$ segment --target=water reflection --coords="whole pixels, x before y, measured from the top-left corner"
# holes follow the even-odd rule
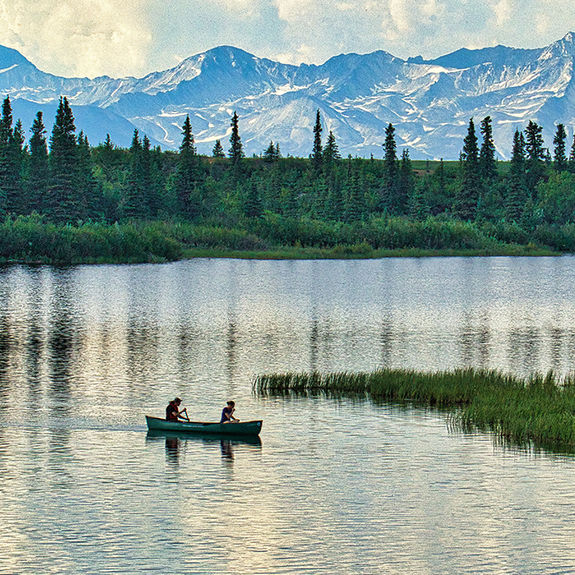
[[[318,358],[320,346],[320,335],[318,325],[318,321],[316,317],[314,312],[312,312],[311,322],[310,337],[309,336],[310,344],[310,371],[318,371]]]
[[[226,337],[226,370],[229,381],[233,381],[236,373],[237,361],[238,337],[238,329],[236,321],[233,315],[230,315],[228,321]]]
[[[226,460],[233,461],[234,457],[234,453],[233,442],[229,440],[223,440],[223,438],[220,442],[220,447],[221,451],[222,459]]]
[[[465,367],[473,367],[481,369],[488,369],[490,365],[492,354],[491,348],[493,335],[490,328],[490,319],[489,312],[484,309],[467,311],[462,312],[459,337],[460,361],[461,365]]]
[[[387,314],[382,323],[380,332],[381,352],[381,367],[388,367],[392,364],[393,350],[393,339],[392,320],[391,315]]]
[[[9,329],[8,315],[2,314],[2,310],[0,309],[0,379],[5,382],[7,379],[9,371],[9,356],[11,344],[11,339]],[[8,385],[0,385],[0,393],[2,396],[6,394],[8,390]],[[5,403],[2,400],[0,403],[0,410]]]
[[[183,433],[161,430],[148,430],[146,437],[146,442],[155,445],[159,442],[164,442],[165,447],[166,461],[172,464],[178,464],[182,453],[185,449],[188,442],[196,446],[199,445],[211,451],[219,445],[222,460],[232,462],[235,458],[236,451],[259,449],[263,446],[260,436],[231,436],[228,434],[213,434],[207,435]]]
[[[132,389],[163,381],[169,388],[201,378],[215,378],[224,384],[225,395],[234,394],[239,380],[247,380],[255,373],[272,370],[344,370],[373,369],[386,366],[433,370],[469,366],[516,372],[520,375],[552,369],[564,375],[575,368],[575,305],[571,300],[568,281],[573,273],[573,258],[560,258],[552,263],[554,282],[548,282],[540,260],[479,259],[469,262],[463,259],[423,261],[341,262],[261,262],[257,265],[198,261],[162,266],[110,266],[61,269],[15,267],[3,269],[0,278],[0,378],[37,391],[46,388],[59,408],[64,410],[76,388],[99,382],[126,382]],[[214,365],[225,367],[214,372]]]
[[[508,351],[509,355],[509,363],[513,371],[525,370],[531,373],[535,371],[540,362],[540,334],[539,330],[532,326],[519,328],[513,327],[509,333]],[[551,370],[554,362],[550,357],[549,366]]]
[[[181,443],[179,438],[175,437],[165,437],[165,445],[166,459],[169,463],[173,463],[177,464],[179,461],[179,455]]]
[[[232,262],[203,260],[160,266],[111,266],[66,268],[12,266],[0,270],[0,411],[14,412],[14,406],[24,399],[38,406],[43,416],[75,412],[82,416],[106,416],[118,422],[134,421],[130,406],[155,408],[156,389],[166,396],[184,394],[192,402],[200,419],[218,417],[220,403],[232,397],[249,403],[251,377],[258,372],[294,370],[346,371],[396,367],[430,370],[470,367],[507,370],[521,375],[553,369],[562,376],[575,370],[575,306],[569,289],[575,277],[575,258],[539,259],[478,258],[472,261],[459,258],[430,260],[392,260],[361,262]]]
[[[57,573],[165,573],[165,553],[179,553],[182,572],[255,574],[281,573],[519,573],[533,575],[573,572],[575,521],[572,499],[573,459],[495,447],[490,436],[449,432],[442,414],[323,396],[268,398],[252,394],[252,375],[266,371],[374,369],[383,366],[436,370],[471,365],[525,374],[532,370],[568,373],[575,363],[575,306],[570,289],[575,282],[575,259],[440,258],[433,260],[392,260],[356,262],[250,262],[201,260],[158,266],[82,266],[70,269],[10,267],[0,271],[0,573],[44,573],[46,563]],[[216,421],[226,400],[234,398],[241,420],[264,419],[264,450],[260,439],[195,436],[144,431],[144,413],[161,415],[167,399],[183,396],[192,420]],[[233,522],[224,520],[233,501]]]
[[[70,382],[73,371],[73,357],[77,347],[82,344],[75,339],[74,327],[69,313],[65,312],[57,315],[55,320],[52,325],[47,343],[47,362],[49,370],[49,377],[51,384],[51,394],[56,408],[63,411],[67,410],[71,399]]]
[[[488,369],[491,353],[491,334],[489,328],[489,313],[485,310],[481,310],[479,319],[478,338],[478,351],[479,355],[478,362],[480,369]]]

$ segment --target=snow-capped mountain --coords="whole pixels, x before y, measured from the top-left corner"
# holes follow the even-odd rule
[[[181,125],[189,113],[199,150],[208,154],[217,138],[226,147],[230,131],[230,117],[235,109],[240,117],[240,132],[247,154],[260,154],[272,140],[279,143],[282,153],[306,157],[311,151],[316,109],[321,109],[325,132],[333,131],[343,154],[381,157],[385,126],[391,122],[395,126],[399,149],[408,147],[413,158],[458,158],[470,117],[478,122],[488,114],[493,118],[495,142],[501,157],[509,157],[513,130],[524,128],[530,119],[542,123],[547,144],[551,149],[556,124],[562,122],[572,131],[575,124],[575,34],[569,33],[562,39],[542,49],[517,49],[501,46],[475,50],[462,49],[430,61],[420,57],[403,60],[381,50],[367,55],[347,54],[334,57],[321,65],[288,65],[255,56],[237,48],[222,46],[186,59],[174,68],[137,78],[65,78],[44,73],[15,50],[0,46],[0,95],[10,94],[15,114],[29,128],[36,111],[43,110],[48,128],[60,95],[68,96],[79,126],[94,144],[103,140],[107,132],[118,145],[128,146],[135,127],[165,148],[178,148],[181,138]]]

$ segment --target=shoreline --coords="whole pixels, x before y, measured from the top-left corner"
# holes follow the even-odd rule
[[[203,258],[233,259],[274,260],[310,260],[314,259],[353,260],[399,258],[469,257],[557,257],[570,254],[566,252],[560,252],[545,248],[529,246],[510,246],[504,249],[453,249],[429,250],[418,248],[376,249],[368,251],[356,250],[353,245],[326,249],[318,248],[280,248],[268,250],[238,250],[194,248],[185,250],[184,260]]]
[[[317,248],[285,247],[263,250],[237,250],[222,248],[189,248],[183,249],[182,257],[171,259],[164,258],[151,254],[144,258],[128,258],[86,257],[67,260],[59,260],[32,258],[0,258],[0,265],[29,265],[33,266],[50,265],[56,266],[79,265],[103,265],[107,264],[128,265],[147,263],[166,263],[204,258],[217,259],[278,260],[356,260],[402,258],[478,257],[556,257],[572,255],[568,252],[560,252],[545,248],[530,246],[506,246],[496,249],[442,249],[438,250],[414,248],[378,249],[365,250],[362,246],[339,246],[335,248]]]

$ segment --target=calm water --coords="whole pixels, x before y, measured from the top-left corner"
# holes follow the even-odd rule
[[[552,369],[563,375],[575,370],[575,258],[471,258],[363,261],[261,262],[205,259],[168,265],[0,268],[0,574],[151,573],[318,574],[575,573],[575,458],[501,447],[489,435],[464,435],[449,429],[443,414],[322,398],[259,398],[251,392],[253,374],[284,370],[367,370],[387,366],[432,370],[466,366],[497,368],[522,375]],[[235,398],[240,419],[265,419],[260,443],[147,436],[143,413],[159,415],[173,395],[181,395],[193,419],[216,419],[226,399]]]

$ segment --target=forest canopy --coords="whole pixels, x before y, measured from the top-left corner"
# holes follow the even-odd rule
[[[308,158],[282,157],[279,145],[271,141],[258,157],[246,158],[242,145],[240,119],[235,111],[230,121],[230,142],[215,141],[211,157],[197,154],[190,117],[183,122],[181,145],[177,152],[151,147],[149,138],[135,129],[129,150],[115,146],[109,134],[104,142],[92,147],[83,132],[77,129],[70,103],[62,96],[50,134],[39,111],[27,138],[21,122],[13,120],[10,98],[4,98],[0,123],[0,216],[4,219],[0,258],[49,261],[149,259],[157,244],[158,258],[175,259],[187,248],[225,249],[258,251],[291,248],[339,249],[340,253],[369,255],[371,250],[410,248],[429,250],[483,250],[487,253],[508,253],[506,247],[531,244],[569,252],[575,248],[575,139],[570,141],[564,124],[557,124],[551,152],[542,139],[542,126],[532,121],[514,134],[510,162],[497,161],[491,117],[482,118],[477,129],[470,118],[459,161],[412,161],[408,149],[398,150],[394,127],[390,122],[382,136],[382,158],[340,157],[336,134],[326,129],[318,109]],[[102,231],[111,226],[133,230],[130,241],[143,234],[152,235],[131,255],[96,250]],[[91,228],[92,247],[74,248],[73,233],[80,234]],[[59,242],[68,247],[60,256],[50,249]],[[26,239],[33,229],[36,239]]]

